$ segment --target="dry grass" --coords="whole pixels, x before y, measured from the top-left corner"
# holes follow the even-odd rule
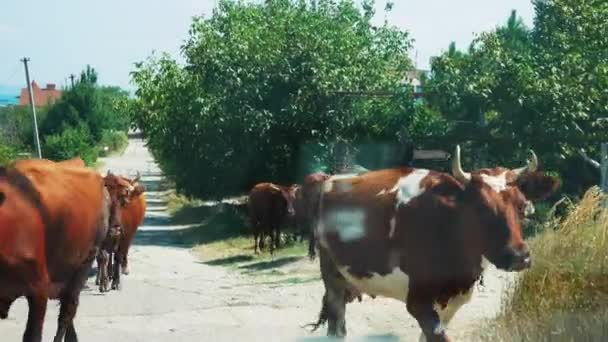
[[[548,220],[543,232],[529,241],[534,258],[533,267],[520,275],[519,279],[505,299],[503,312],[489,324],[497,329],[483,329],[487,332],[480,339],[495,341],[608,341],[608,211],[602,207],[606,197],[596,188],[592,188],[586,194],[580,203],[571,209],[567,217],[560,222],[556,219]]]

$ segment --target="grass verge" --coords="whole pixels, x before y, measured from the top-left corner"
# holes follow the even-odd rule
[[[294,285],[320,279],[317,263],[310,262],[307,257],[307,242],[282,241],[281,249],[275,250],[274,255],[270,255],[268,247],[271,240],[267,239],[266,249],[256,255],[253,248],[253,238],[249,226],[246,211],[246,204],[240,202],[236,204],[232,201],[215,203],[189,199],[179,195],[171,194],[168,199],[168,209],[176,224],[196,224],[180,236],[181,243],[192,246],[192,251],[200,262],[212,266],[227,267],[244,275],[255,277],[255,282],[279,286]]]
[[[572,208],[568,215],[561,221],[554,219],[547,222],[544,231],[530,240],[530,245],[534,260],[532,268],[520,275],[512,290],[505,297],[503,311],[492,322],[485,322],[484,334],[479,337],[484,341],[608,341],[608,210],[603,208],[606,198],[597,187],[589,190],[578,205]],[[487,329],[488,325],[496,328]]]

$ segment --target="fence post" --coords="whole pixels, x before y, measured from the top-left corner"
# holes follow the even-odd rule
[[[601,188],[604,192],[608,192],[608,143],[602,143],[601,148],[601,182],[600,184]]]

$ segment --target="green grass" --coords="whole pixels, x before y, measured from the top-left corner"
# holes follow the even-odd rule
[[[484,323],[484,327],[496,327],[492,329],[481,329],[485,333],[479,337],[486,341],[608,341],[608,211],[602,207],[606,199],[597,188],[590,189],[578,205],[572,208],[567,217],[561,221],[556,219],[548,220],[543,231],[529,241],[534,260],[532,268],[521,274],[513,289],[504,299],[504,305],[502,313],[492,321]]]

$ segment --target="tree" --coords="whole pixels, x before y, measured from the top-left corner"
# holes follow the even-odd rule
[[[534,148],[548,169],[559,170],[565,166],[564,160],[573,155],[582,147],[594,151],[598,142],[608,138],[608,132],[598,119],[607,115],[608,94],[604,91],[608,80],[608,39],[605,35],[608,19],[608,5],[601,1],[564,0],[542,1],[535,1],[536,15],[534,29],[526,28],[513,11],[505,26],[481,34],[474,42],[468,52],[458,52],[452,48],[432,62],[432,77],[428,84],[429,102],[447,118],[454,120],[466,120],[474,122],[485,122],[486,126],[453,127],[451,133],[455,140],[471,140],[476,144],[487,143],[492,161],[500,163],[519,163],[528,148]]]
[[[411,88],[401,83],[412,62],[406,57],[411,44],[408,34],[386,24],[377,28],[372,25],[373,1],[363,1],[362,11],[351,1],[285,1],[259,3],[221,0],[211,19],[196,18],[191,26],[190,35],[182,49],[186,62],[183,67],[167,56],[155,57],[137,65],[132,77],[138,88],[132,117],[149,139],[149,145],[166,173],[175,181],[179,190],[191,195],[217,197],[246,191],[256,182],[268,180],[284,183],[296,181],[304,173],[327,164],[332,144],[337,141],[351,143],[382,140],[397,142],[413,123],[414,108]],[[335,90],[382,90],[396,93],[390,98],[347,97],[334,95]]]

